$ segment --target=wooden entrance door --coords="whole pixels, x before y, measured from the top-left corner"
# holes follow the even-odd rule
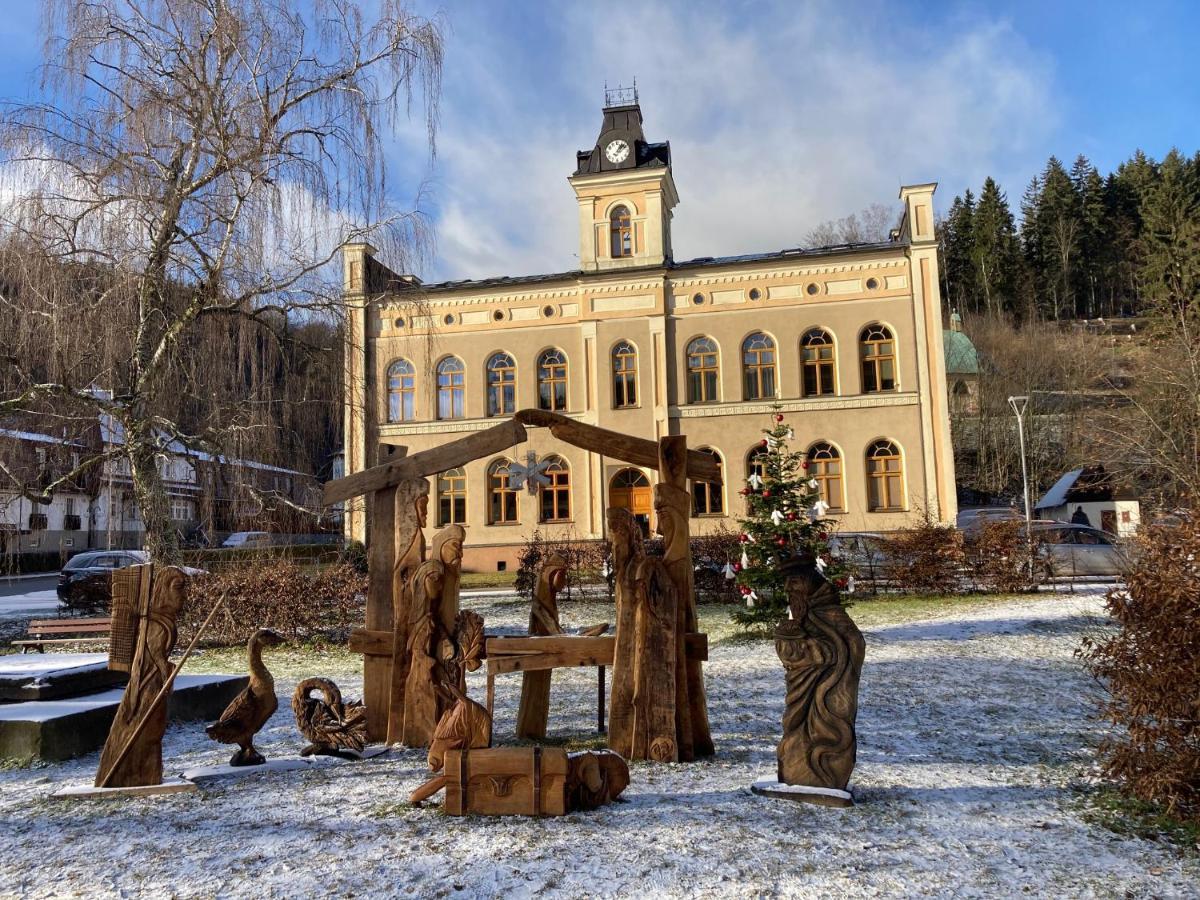
[[[649,535],[650,531],[653,498],[652,489],[648,478],[641,470],[630,468],[621,470],[611,479],[609,493],[609,505],[614,508],[624,508],[629,510],[642,529],[644,535]]]

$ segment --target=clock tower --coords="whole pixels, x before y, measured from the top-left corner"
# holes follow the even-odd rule
[[[678,199],[671,171],[669,142],[651,143],[645,140],[636,87],[607,90],[602,124],[594,148],[578,151],[576,172],[568,179],[576,193],[580,216],[580,268],[587,272],[660,265],[671,259],[670,220]]]

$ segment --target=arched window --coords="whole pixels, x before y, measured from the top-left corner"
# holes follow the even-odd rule
[[[613,384],[613,408],[629,408],[638,406],[637,389],[637,351],[629,341],[621,341],[613,347],[611,356]]]
[[[544,352],[538,357],[537,372],[539,409],[551,411],[564,411],[567,407],[568,388],[567,375],[567,358],[561,350],[552,349]]]
[[[868,509],[872,511],[903,511],[905,504],[902,455],[896,445],[887,440],[879,440],[869,446],[866,455],[868,490]]]
[[[503,352],[492,354],[487,364],[487,416],[511,415],[516,412],[516,366],[511,356]]]
[[[862,378],[862,391],[868,393],[896,390],[895,365],[895,346],[892,332],[885,326],[878,323],[865,327],[860,335]]]
[[[489,524],[513,524],[519,522],[518,507],[518,490],[511,486],[511,462],[505,458],[494,462],[488,468]]]
[[[540,508],[540,521],[545,522],[566,521],[570,520],[570,491],[569,468],[566,462],[558,457],[550,457],[549,464],[544,471],[545,476],[549,479],[548,483],[540,486],[539,494]]]
[[[387,372],[388,396],[388,422],[400,422],[411,421],[415,415],[415,371],[413,366],[407,359],[395,360],[389,367]]]
[[[747,455],[746,466],[746,477],[748,478],[756,474],[761,478],[766,478],[766,461],[767,449],[757,444]]]
[[[438,419],[455,419],[464,417],[464,367],[462,361],[455,357],[447,357],[438,363],[436,371],[437,375],[437,397]]]
[[[747,337],[742,346],[744,399],[750,400],[776,397],[776,357],[774,340],[760,331]]]
[[[720,478],[715,482],[692,481],[693,505],[693,516],[719,516],[724,514],[723,501],[723,469]],[[720,469],[722,465],[720,455],[713,448],[699,448],[699,452],[711,455]]]
[[[629,210],[623,204],[613,209],[610,218],[611,255],[614,259],[633,256],[633,244],[632,225]]]
[[[442,473],[437,478],[438,526],[466,523],[466,477],[463,468],[455,468]]]
[[[717,346],[711,338],[703,336],[694,339],[688,344],[687,353],[688,387],[688,403],[716,402],[719,398],[719,359]]]
[[[827,442],[817,442],[810,447],[807,454],[807,460],[809,464],[808,473],[818,484],[819,497],[828,505],[830,511],[844,511],[843,488],[843,470],[839,450]]]
[[[642,470],[635,468],[625,468],[612,477],[609,486],[609,508],[628,509],[644,534],[649,536],[653,498],[652,487],[648,477]]]
[[[802,357],[802,395],[806,397],[829,395],[836,394],[836,351],[832,335],[820,328],[814,328],[805,333],[801,339]]]

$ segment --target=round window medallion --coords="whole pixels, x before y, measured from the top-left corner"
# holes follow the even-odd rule
[[[700,305],[704,303],[705,299],[703,293],[698,293],[693,296],[692,300],[695,305]]]
[[[453,314],[448,314],[444,316],[444,324],[449,325],[453,325],[455,320]]]
[[[548,305],[543,308],[543,316],[548,318],[554,316],[555,312],[554,307],[550,305]]]
[[[806,293],[809,295],[814,295],[818,294],[820,290],[820,286],[816,283],[809,283],[806,288]]]
[[[761,295],[760,291],[756,288],[752,288],[749,292],[749,298],[752,300],[758,300]]]
[[[872,277],[867,279],[866,286],[868,290],[874,290],[879,287],[879,283],[876,278]]]
[[[495,310],[493,313],[493,319],[496,321],[501,321],[505,318],[505,314],[503,310]]]
[[[397,317],[394,321],[394,327],[399,328],[405,327],[405,320],[401,317]]]

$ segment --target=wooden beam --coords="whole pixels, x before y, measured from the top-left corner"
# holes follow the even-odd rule
[[[394,486],[406,479],[425,477],[463,465],[481,457],[501,452],[526,440],[525,426],[514,419],[432,449],[416,453],[406,458],[373,467],[324,484],[323,503],[327,506],[364,494]]]
[[[657,469],[659,465],[659,451],[657,442],[586,424],[556,413],[534,409],[522,409],[513,418],[524,425],[549,428],[554,436],[567,443],[638,466]],[[687,477],[699,481],[718,482],[721,477],[720,468],[714,457],[701,451],[692,450],[687,453]]]

